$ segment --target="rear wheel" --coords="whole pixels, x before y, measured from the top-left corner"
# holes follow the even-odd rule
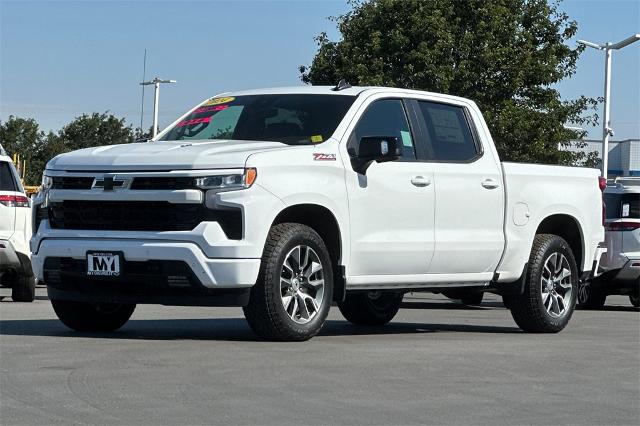
[[[530,257],[524,291],[522,295],[509,297],[509,305],[514,320],[523,331],[542,333],[559,332],[566,326],[572,315],[576,302],[578,279],[577,266],[571,249],[565,240],[558,236],[549,234],[540,234],[535,237]]]
[[[16,274],[15,280],[12,287],[12,297],[13,301],[18,302],[33,302],[35,299],[35,277],[20,274]]]
[[[98,303],[79,302],[59,300],[51,300],[54,311],[62,323],[68,327],[76,331],[87,332],[111,332],[120,328],[128,321],[136,307],[136,304]]]
[[[345,318],[353,324],[362,325],[384,325],[393,319],[399,310],[403,297],[403,293],[391,292],[372,291],[370,292],[360,292],[347,294],[344,301],[338,303],[339,309]]]
[[[259,277],[251,291],[248,305],[243,308],[246,319],[254,332],[264,339],[284,341],[300,341],[307,340],[317,334],[323,326],[331,304],[333,283],[332,263],[327,249],[321,237],[312,229],[304,225],[293,223],[284,223],[274,226],[270,231],[263,254]]]
[[[640,294],[636,293],[634,294],[630,294],[629,297],[630,301],[633,306],[637,308],[640,307]]]
[[[606,292],[604,291],[605,285],[605,281],[597,278],[590,281],[581,283],[579,286],[577,307],[581,309],[602,309],[605,304],[607,296]]]

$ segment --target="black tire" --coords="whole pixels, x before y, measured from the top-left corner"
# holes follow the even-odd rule
[[[136,304],[95,303],[79,302],[59,300],[51,300],[54,311],[62,323],[73,330],[83,332],[111,332],[120,328],[128,321],[136,307]]]
[[[322,238],[310,227],[295,223],[283,223],[272,227],[266,242],[262,258],[258,279],[251,291],[248,305],[243,308],[244,314],[252,330],[263,339],[279,341],[302,341],[307,340],[314,336],[321,330],[327,317],[332,300],[333,280],[333,266],[328,251]],[[308,322],[302,324],[295,321],[285,309],[282,298],[281,287],[281,276],[287,254],[298,246],[305,246],[311,248],[317,256],[322,268],[322,277],[324,281],[323,296],[317,310]]]
[[[602,309],[604,306],[606,301],[607,295],[604,289],[604,283],[602,280],[594,279],[589,282],[584,282],[579,284],[579,288],[576,306],[579,309],[587,309],[591,310]]]
[[[509,295],[503,295],[502,298],[503,304],[505,307],[505,308],[510,310],[512,305],[513,305],[513,299],[517,296]]]
[[[16,277],[12,287],[12,300],[15,302],[33,302],[35,299],[35,277],[20,274],[16,276]]]
[[[404,293],[371,291],[373,292],[367,292],[347,293],[344,301],[338,303],[339,310],[346,319],[350,322],[357,325],[384,325],[393,319],[400,308]]]
[[[558,236],[550,234],[540,234],[535,236],[528,267],[524,291],[523,295],[510,297],[509,305],[513,317],[518,326],[525,332],[544,333],[556,333],[562,330],[568,323],[574,311],[577,296],[578,270],[571,248],[565,240]],[[562,263],[566,260],[570,274],[567,275],[569,288],[564,290],[563,299],[568,298],[565,303],[561,303],[559,298],[554,298],[558,313],[553,315],[548,311],[543,302],[543,289],[542,278],[546,263],[551,261],[554,254],[557,256],[552,259],[560,258]],[[553,283],[554,293],[558,287]],[[547,300],[552,301],[551,293]]]
[[[640,294],[636,293],[635,294],[631,294],[629,295],[629,299],[632,305],[637,308],[640,307]]]

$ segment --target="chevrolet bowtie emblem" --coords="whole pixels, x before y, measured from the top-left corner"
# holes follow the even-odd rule
[[[125,179],[117,178],[112,177],[114,176],[106,176],[101,179],[96,178],[93,185],[93,188],[101,188],[105,191],[111,191],[115,189],[125,187]]]

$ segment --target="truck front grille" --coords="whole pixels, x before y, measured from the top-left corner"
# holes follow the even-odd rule
[[[195,178],[191,177],[135,177],[132,181],[130,189],[133,190],[174,190],[199,189],[195,182]],[[94,177],[75,177],[64,176],[60,177],[53,177],[52,189],[88,190],[92,188],[94,181]],[[99,182],[103,178],[99,176],[97,178]]]
[[[55,229],[94,230],[127,231],[190,231],[203,221],[214,221],[219,223],[228,238],[233,239],[241,239],[242,233],[242,214],[240,209],[218,210],[207,209],[203,204],[174,204],[166,202],[109,201],[64,200],[66,201],[50,203],[48,210],[50,226]]]

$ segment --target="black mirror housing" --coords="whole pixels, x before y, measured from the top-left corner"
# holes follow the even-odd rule
[[[358,142],[357,151],[351,148],[349,151],[353,168],[357,173],[365,174],[366,170],[373,161],[378,162],[382,162],[393,161],[401,157],[403,152],[403,147],[400,138],[391,136],[382,137],[378,136],[372,137],[362,137]]]

